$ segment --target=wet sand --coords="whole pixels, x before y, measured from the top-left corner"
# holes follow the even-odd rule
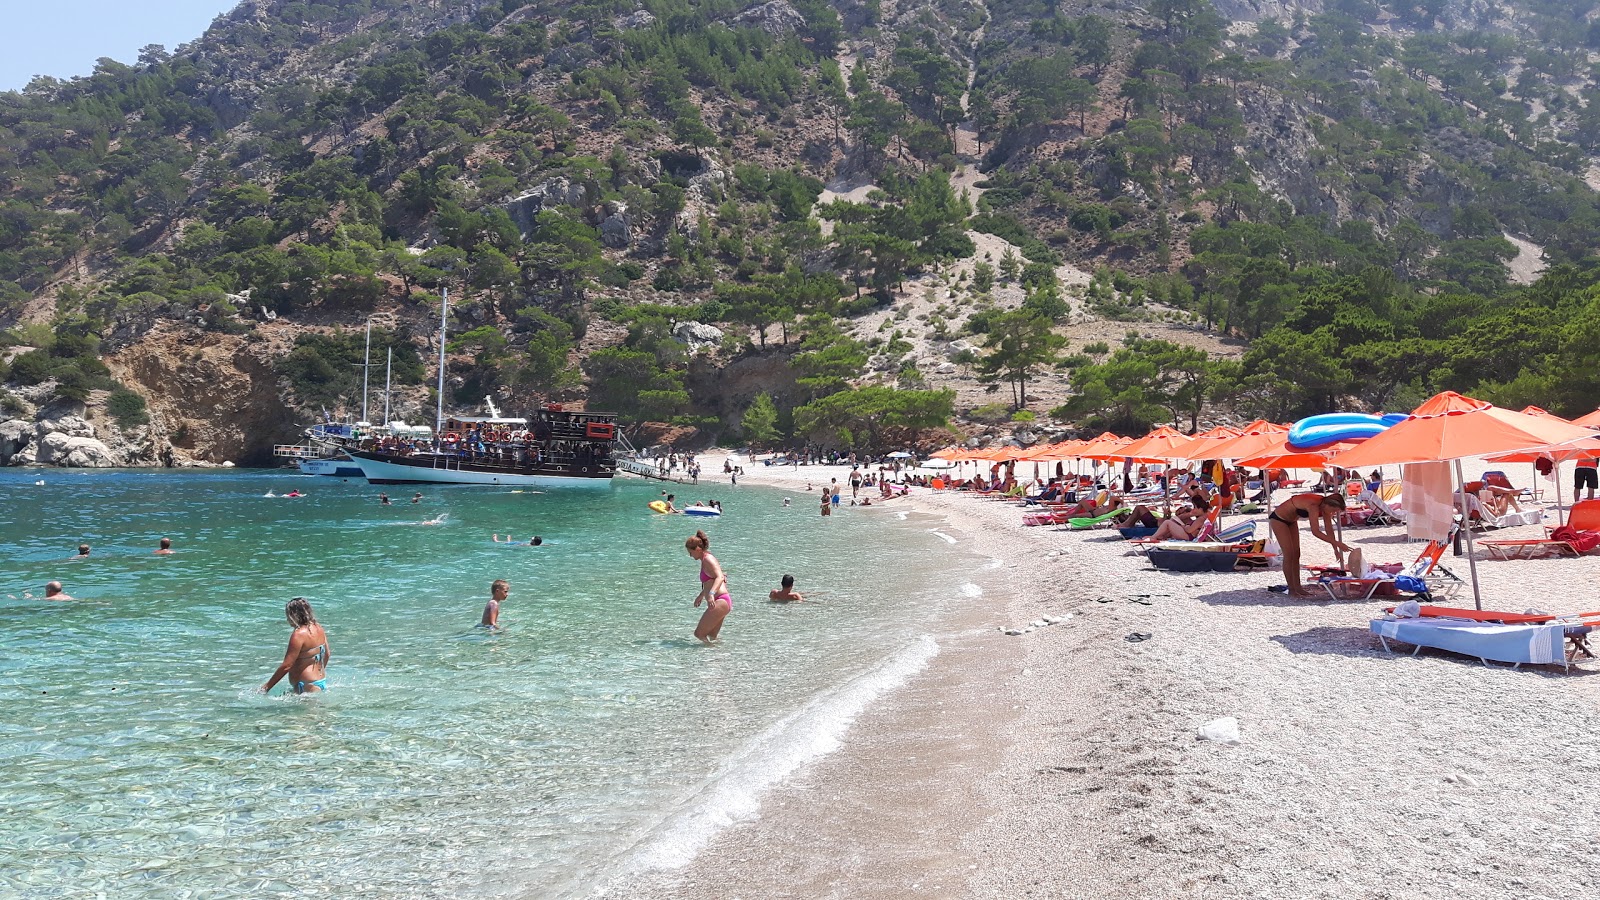
[[[921,673],[860,716],[839,747],[766,795],[758,818],[729,827],[684,868],[644,873],[600,892],[607,897],[1461,897],[1559,896],[1600,875],[1593,847],[1600,833],[1585,799],[1600,763],[1591,748],[1600,726],[1600,664],[1515,671],[1437,652],[1391,657],[1366,630],[1381,601],[1290,600],[1265,588],[1283,581],[1279,571],[1190,574],[1158,572],[1109,532],[1023,526],[1016,506],[962,495],[917,491],[908,499],[838,514],[888,516],[907,508],[943,516],[960,549],[1001,560],[998,568],[972,573],[984,591],[940,637],[940,652]],[[1572,612],[1598,608],[1599,555],[1576,560],[1478,561],[1486,608]],[[798,488],[847,476],[848,468],[770,469],[756,465],[740,481],[791,486],[799,508],[818,497]],[[1398,528],[1348,530],[1370,562],[1411,561],[1418,552]],[[1197,727],[1223,715],[1239,719],[1243,742],[1234,746],[1196,740]],[[1009,637],[1001,629],[1070,613],[1068,620]],[[1307,541],[1307,562],[1331,562],[1326,545]],[[1496,532],[1494,539],[1539,536],[1533,526]],[[1466,580],[1467,561],[1446,556],[1445,565]],[[1452,602],[1471,606],[1470,587]]]

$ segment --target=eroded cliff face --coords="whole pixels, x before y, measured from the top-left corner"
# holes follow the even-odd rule
[[[273,466],[272,445],[296,441],[299,431],[294,414],[286,404],[285,391],[273,369],[273,361],[286,350],[272,334],[235,335],[206,331],[180,323],[165,322],[104,360],[116,378],[146,399],[153,425],[170,442],[174,464],[231,462],[243,466]]]

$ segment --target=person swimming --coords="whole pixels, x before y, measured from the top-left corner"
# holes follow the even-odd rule
[[[503,579],[498,579],[491,583],[491,597],[484,609],[482,619],[477,627],[487,628],[493,630],[498,630],[498,617],[502,603],[507,597],[509,593],[509,583]]]
[[[380,492],[379,497],[380,505],[392,505],[392,501],[386,493]]]
[[[769,600],[773,602],[803,602],[804,598],[800,593],[794,590],[795,577],[787,573],[781,577],[781,588],[769,592]]]
[[[91,546],[85,543],[79,545],[76,554],[68,558],[69,561],[88,559],[91,554]]]
[[[64,591],[62,584],[58,581],[52,581],[46,585],[45,590],[44,599],[54,601],[70,601],[75,599]]]
[[[506,538],[503,542],[499,537],[497,532],[491,536],[495,543],[519,544],[509,532]],[[542,536],[533,535],[527,543],[527,546],[541,546],[543,542]]]
[[[261,693],[268,693],[285,675],[289,676],[295,695],[326,691],[326,669],[331,657],[326,633],[315,617],[309,601],[298,596],[286,604],[285,615],[293,628],[285,657],[269,680],[261,688]]]
[[[159,542],[159,548],[154,553],[154,555],[172,555],[174,551],[171,549],[172,543],[170,538],[162,537]]]
[[[700,563],[700,574],[701,588],[692,605],[698,609],[704,601],[706,608],[694,632],[695,637],[707,645],[718,639],[721,627],[732,608],[731,596],[728,592],[727,577],[719,562],[709,551],[709,539],[702,530],[685,540],[687,554]]]

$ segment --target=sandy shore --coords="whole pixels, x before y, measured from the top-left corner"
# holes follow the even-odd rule
[[[1390,656],[1366,630],[1383,603],[1290,600],[1264,589],[1283,580],[1279,571],[1192,575],[1157,572],[1110,533],[1024,527],[1014,505],[921,490],[906,500],[839,514],[887,516],[908,508],[941,516],[960,548],[999,561],[973,575],[985,594],[940,627],[940,652],[920,674],[859,718],[838,749],[767,794],[758,817],[723,830],[686,868],[646,873],[600,892],[606,897],[747,898],[782,897],[1555,897],[1600,877],[1595,818],[1586,803],[1600,760],[1590,749],[1600,725],[1600,660],[1565,675],[1548,667],[1514,671],[1432,651],[1415,658]],[[1579,560],[1478,561],[1486,608],[1572,612],[1599,608],[1600,555]],[[794,487],[797,507],[815,502],[802,485],[846,478],[846,468],[755,466],[742,481]],[[1418,552],[1398,528],[1348,530],[1370,562],[1410,561]],[[1244,740],[1233,746],[1195,740],[1197,726],[1224,715],[1238,718]],[[1010,637],[999,631],[1050,614],[1071,614],[1069,621]],[[1308,562],[1332,561],[1324,544],[1308,542]],[[1533,527],[1497,532],[1496,539],[1537,535]],[[1466,579],[1466,560],[1446,557],[1445,565]],[[1132,631],[1154,635],[1143,643],[1125,641]]]

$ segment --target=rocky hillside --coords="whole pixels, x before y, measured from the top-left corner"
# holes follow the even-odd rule
[[[363,326],[373,323],[376,361],[393,349],[404,412],[426,410],[441,294],[450,292],[448,404],[465,409],[492,395],[510,412],[553,398],[734,440],[752,403],[763,411],[745,438],[864,446],[889,427],[1050,416],[1054,426],[1139,428],[1157,421],[1394,405],[1446,386],[1576,412],[1595,397],[1597,193],[1586,183],[1600,128],[1591,50],[1600,44],[1592,3],[1302,3],[1152,0],[1142,6],[1024,0],[795,0],[566,4],[489,0],[246,0],[194,42],[64,82],[41,78],[0,104],[0,461],[65,460],[60,440],[97,438],[107,446],[72,461],[255,463],[319,414],[359,412]]]

